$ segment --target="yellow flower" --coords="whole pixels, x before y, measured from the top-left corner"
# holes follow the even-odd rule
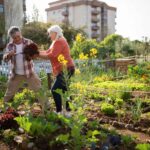
[[[76,39],[77,42],[81,42],[82,40],[82,34],[78,33],[80,34],[77,34]]]
[[[79,82],[72,84],[72,88],[75,89],[79,90],[77,91],[81,93],[85,91],[85,89],[84,85],[83,85]]]
[[[64,56],[61,54],[58,56],[58,61],[61,62],[65,60]]]
[[[61,53],[58,57],[58,61],[62,64],[65,65],[69,62],[66,60],[65,59],[65,58]]]
[[[96,48],[92,48],[90,51],[90,56],[92,57],[96,57],[97,52],[98,53]]]
[[[77,75],[81,73],[79,69],[76,69],[75,72],[76,76]]]
[[[87,60],[88,58],[88,54],[84,55],[84,53],[80,53],[82,54],[79,54],[79,59],[83,60]]]
[[[66,66],[66,65],[68,62],[69,61],[65,60],[61,63]]]

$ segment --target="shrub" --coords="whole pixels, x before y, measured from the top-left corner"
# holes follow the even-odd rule
[[[116,98],[115,103],[116,106],[121,107],[122,106],[124,101],[122,100],[124,99]]]
[[[116,34],[112,34],[110,35],[109,35],[106,37],[104,39],[100,44],[101,48],[102,48],[106,51],[104,52],[110,54],[108,55],[115,54],[116,44],[117,41],[121,41],[123,39],[122,36]]]
[[[92,39],[87,39],[86,37],[79,33],[79,35],[78,33],[76,37],[76,41],[74,41],[72,48],[72,56],[76,59],[80,58],[79,57],[79,53],[80,54],[82,53],[86,55],[89,54],[91,49],[93,49],[93,48],[98,50],[98,54],[96,55],[99,55],[99,46],[97,41]]]
[[[102,103],[101,108],[101,110],[104,114],[109,115],[113,115],[115,113],[115,109],[114,106],[108,103]]]
[[[128,73],[131,77],[132,76],[137,79],[146,83],[149,83],[150,81],[150,63],[148,62],[144,63],[146,62],[139,64],[135,66],[129,66],[128,69]]]
[[[122,98],[125,102],[126,101],[130,100],[131,96],[131,92],[125,91],[124,91],[120,93],[121,100]]]

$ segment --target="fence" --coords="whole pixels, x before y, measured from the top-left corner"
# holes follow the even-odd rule
[[[34,61],[34,68],[36,73],[38,74],[42,71],[43,71],[47,74],[52,72],[52,68],[49,61]],[[6,63],[2,61],[1,65],[0,66],[0,75],[8,76],[10,73],[10,68],[11,70],[10,65],[9,63]]]
[[[129,56],[131,57],[126,57],[118,59],[114,60],[116,59],[104,60],[97,60],[99,59],[92,60],[92,62],[94,65],[99,67],[100,69],[105,71],[110,68],[114,68],[114,70],[118,69],[116,67],[116,62],[119,61],[123,61],[121,62],[131,60],[136,60],[137,63],[143,62],[144,61],[144,57],[138,56],[139,57],[135,56]],[[42,70],[43,71],[48,74],[50,74],[52,72],[52,68],[49,61],[48,60],[44,61],[46,60],[39,61],[41,60],[37,60],[35,61],[34,62],[34,66],[35,72],[39,74]],[[0,65],[0,75],[3,75],[8,76],[10,72],[10,64],[6,63],[2,61]],[[75,62],[77,65],[84,62],[85,61],[79,60],[75,60]],[[150,57],[147,57],[147,61],[150,60]]]

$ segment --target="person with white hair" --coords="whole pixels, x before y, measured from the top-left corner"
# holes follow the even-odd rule
[[[23,51],[24,47],[28,45],[29,44],[34,43],[29,39],[27,39],[23,37],[21,33],[20,28],[16,26],[12,26],[8,31],[8,35],[11,39],[12,41],[8,43],[6,47],[6,51],[3,58],[6,62],[10,61],[11,63],[11,72],[10,77],[8,81],[8,85],[4,98],[4,103],[6,103],[10,101],[18,91],[18,90],[22,84],[23,80],[24,81],[27,83],[30,90],[38,91],[41,87],[41,81],[37,74],[35,72],[33,66],[33,61],[31,60],[27,61],[24,56]]]
[[[68,90],[66,81],[65,79],[63,70],[64,66],[63,66],[64,64],[59,61],[59,56],[62,56],[66,63],[65,66],[66,66],[68,73],[68,80],[74,74],[75,70],[75,65],[72,58],[71,57],[70,52],[70,48],[66,40],[63,35],[63,31],[60,26],[56,25],[52,25],[48,30],[48,33],[50,38],[52,41],[52,43],[47,51],[40,51],[39,57],[45,59],[49,59],[52,65],[53,73],[55,77],[55,81],[53,85],[51,90],[56,106],[56,112],[58,113],[62,113],[62,98],[60,94],[56,92],[57,89],[61,89],[64,92]],[[66,111],[68,115],[70,110],[69,104],[68,100],[66,103]]]

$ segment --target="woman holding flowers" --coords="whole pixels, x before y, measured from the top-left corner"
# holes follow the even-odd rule
[[[52,87],[51,91],[56,105],[56,111],[57,113],[61,113],[62,111],[62,98],[60,93],[56,92],[57,88],[58,89],[62,90],[63,94],[68,89],[67,82],[69,81],[66,81],[64,73],[64,69],[67,70],[67,79],[71,79],[69,78],[74,74],[75,68],[75,66],[72,58],[71,58],[69,45],[68,44],[65,38],[64,38],[62,29],[57,25],[53,25],[48,29],[48,33],[50,38],[52,41],[52,43],[50,47],[47,51],[40,51],[39,57],[45,59],[49,59],[52,65],[53,73],[55,77],[55,81],[53,86]],[[66,104],[66,108],[67,112],[70,111],[69,104],[67,100]]]

